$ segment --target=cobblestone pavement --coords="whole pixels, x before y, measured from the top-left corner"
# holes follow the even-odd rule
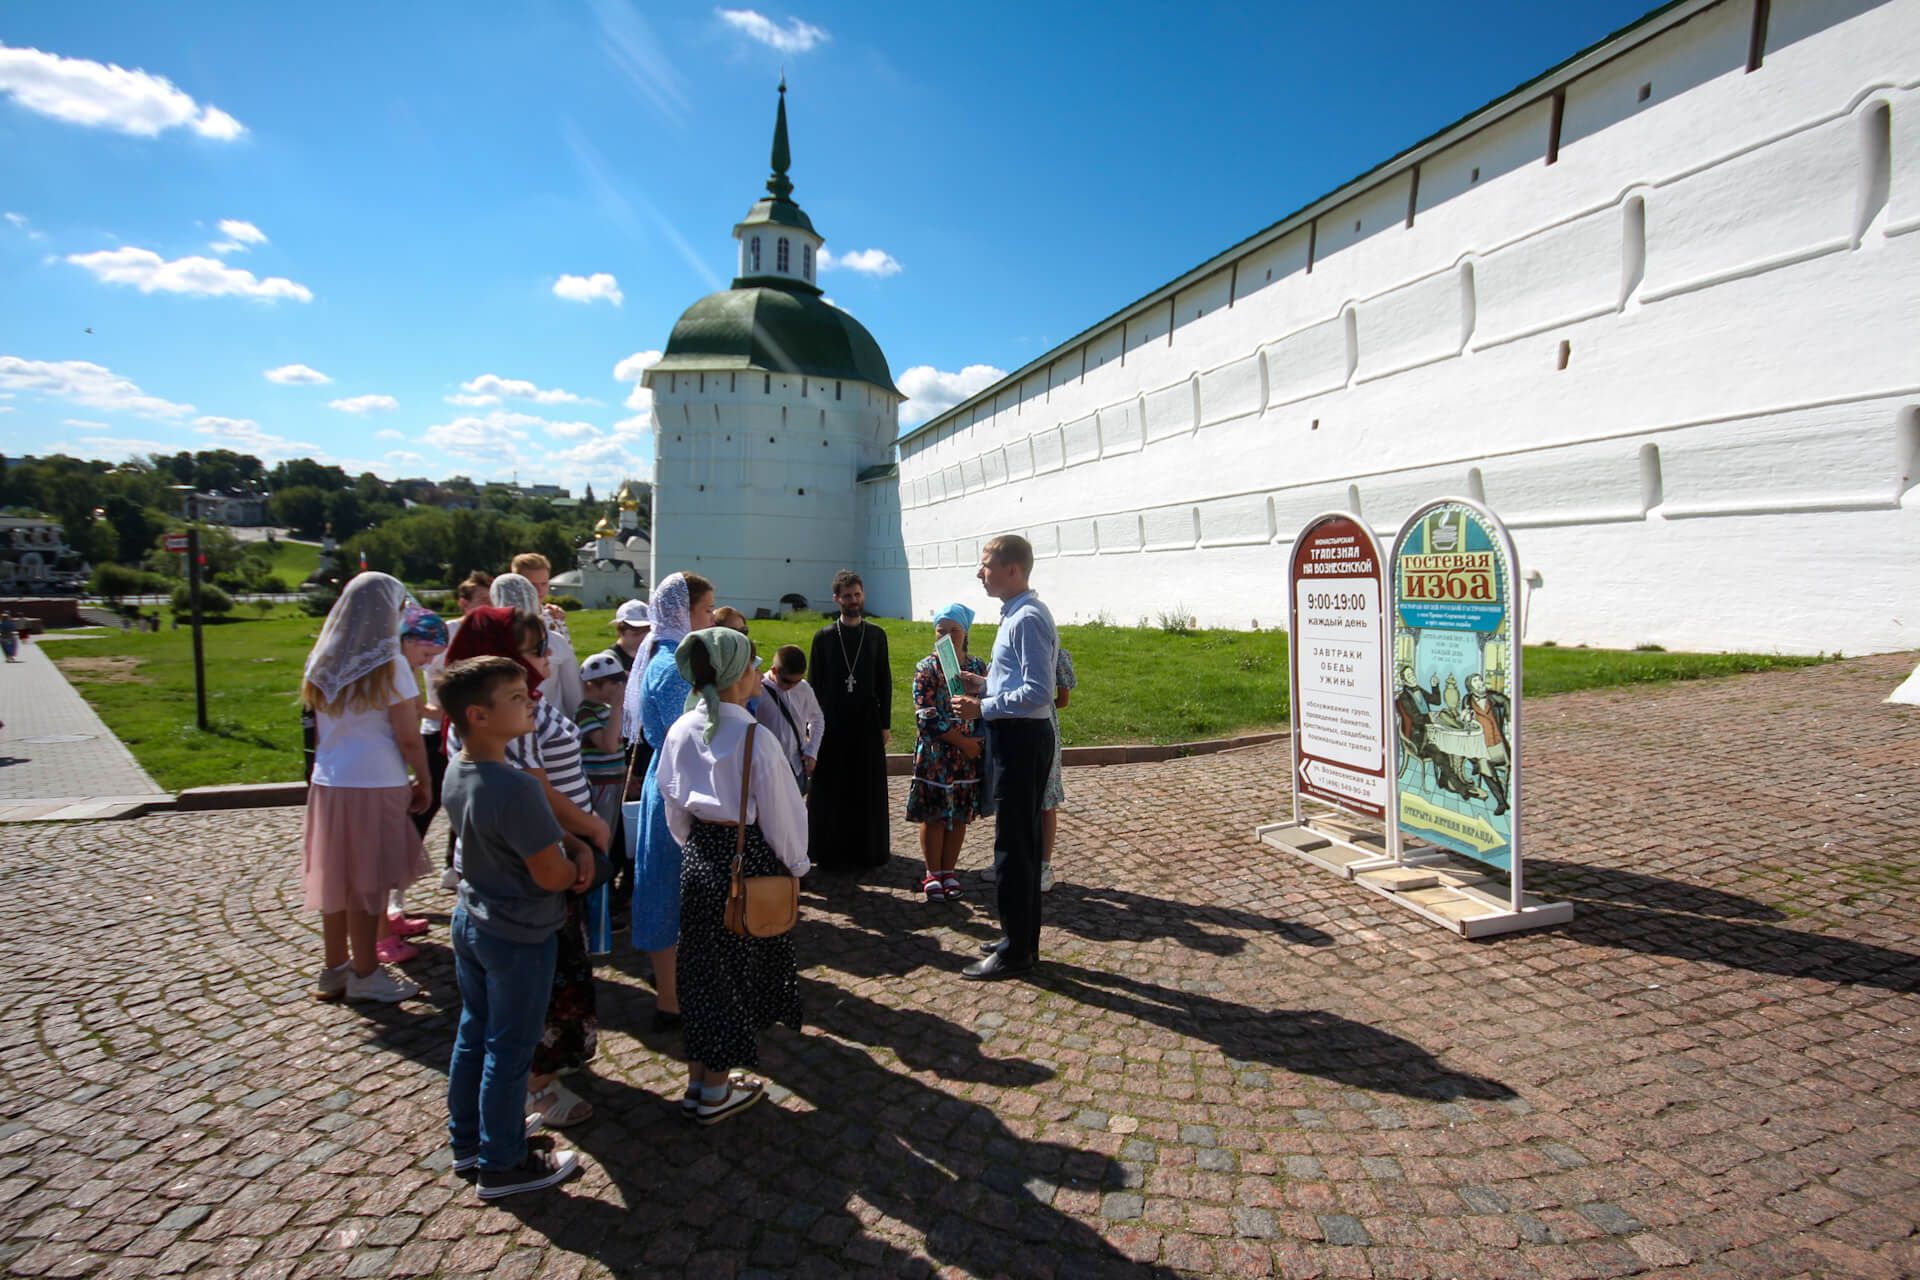
[[[0,665],[0,801],[0,820],[30,815],[35,802],[87,797],[164,797],[166,793],[137,763],[133,756],[61,674],[47,654],[45,642],[38,638],[20,646],[19,663]],[[57,639],[49,643],[68,646],[67,653],[86,641]]]
[[[626,952],[602,972],[602,1056],[579,1086],[600,1112],[576,1137],[591,1166],[564,1190],[483,1208],[447,1170],[441,1102],[454,987],[439,928],[416,968],[432,998],[416,1011],[315,1005],[303,993],[319,952],[314,922],[298,911],[296,810],[0,829],[9,923],[0,933],[0,1263],[24,1275],[1077,1275],[1588,1276],[1677,1271],[1712,1276],[1920,1274],[1920,911],[1920,713],[1877,703],[1913,663],[1910,655],[1705,683],[1565,696],[1535,706],[1526,742],[1535,887],[1578,902],[1569,927],[1471,944],[1252,840],[1251,828],[1284,809],[1284,746],[1163,765],[1074,771],[1040,980],[978,988],[955,980],[974,942],[992,933],[977,887],[965,906],[920,904],[902,856],[872,883],[812,883],[799,940],[810,1026],[769,1036],[762,1056],[778,1100],[710,1131],[680,1121],[671,1041],[640,1033],[651,1000]]]

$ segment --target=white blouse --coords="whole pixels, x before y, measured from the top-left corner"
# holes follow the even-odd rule
[[[683,714],[670,728],[658,754],[656,784],[663,798],[667,822],[675,839],[685,845],[696,817],[709,822],[734,822],[740,819],[741,756],[748,732],[756,732],[748,822],[755,822],[783,865],[797,877],[809,871],[807,811],[779,742],[741,705],[722,703],[720,725],[711,744],[702,740],[709,721],[704,703]]]

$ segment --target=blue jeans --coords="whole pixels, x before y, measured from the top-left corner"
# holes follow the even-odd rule
[[[463,908],[456,908],[450,927],[462,1007],[449,1069],[448,1101],[451,1144],[457,1158],[478,1152],[482,1169],[500,1171],[515,1168],[524,1160],[527,1084],[534,1051],[542,1036],[557,955],[557,937],[538,943],[511,942],[478,929]]]

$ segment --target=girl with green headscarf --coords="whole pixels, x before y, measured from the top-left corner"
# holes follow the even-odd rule
[[[683,1113],[700,1124],[714,1124],[761,1100],[765,1085],[733,1069],[757,1066],[757,1033],[779,1022],[799,1028],[801,1013],[792,934],[762,939],[735,935],[724,925],[738,823],[746,823],[743,875],[804,875],[809,869],[806,809],[777,739],[755,721],[745,704],[759,689],[758,663],[749,637],[723,627],[690,633],[674,651],[678,671],[694,687],[687,711],[670,727],[657,757],[657,783],[671,834],[683,846],[678,969],[683,1038],[690,1068]],[[743,809],[742,764],[752,734],[751,788]]]

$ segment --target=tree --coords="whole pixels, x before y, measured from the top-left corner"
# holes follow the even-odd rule
[[[367,525],[360,498],[353,489],[342,489],[329,495],[326,500],[326,514],[336,539],[344,539],[364,529]]]
[[[275,522],[292,529],[298,537],[312,541],[322,536],[327,520],[327,492],[312,485],[297,485],[276,491],[270,503],[270,512]]]
[[[276,465],[269,474],[270,487],[276,492],[299,486],[310,486],[329,493],[350,487],[350,480],[339,466],[320,464],[309,458],[298,458],[284,461]]]
[[[235,602],[223,589],[203,581],[200,590],[200,607],[203,615],[223,615],[232,611]],[[171,608],[177,616],[186,617],[192,612],[190,585],[182,584],[174,589],[171,599]]]

